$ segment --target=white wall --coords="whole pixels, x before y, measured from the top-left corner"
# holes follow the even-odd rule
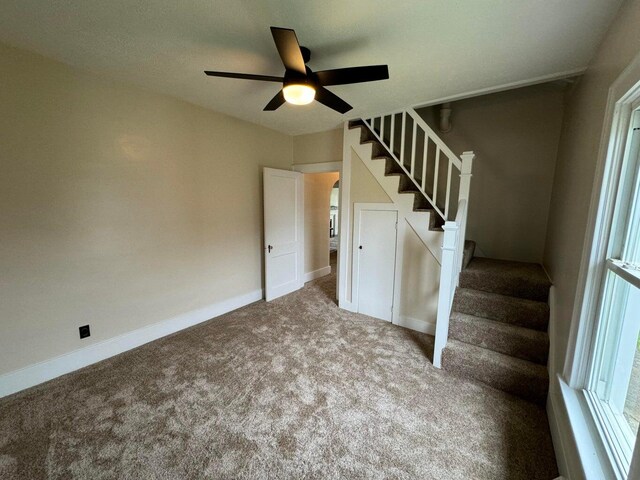
[[[542,263],[551,193],[562,120],[564,88],[557,83],[533,86],[452,102],[452,130],[446,134],[438,131],[439,107],[418,110],[422,116],[456,154],[473,149],[476,155],[474,162],[470,196],[467,232],[467,238],[476,241],[483,253],[489,257]]]
[[[581,259],[584,252],[584,242],[590,200],[608,93],[609,88],[624,69],[640,51],[640,37],[638,27],[640,23],[640,0],[626,1],[611,25],[587,71],[568,97],[551,200],[548,232],[545,246],[544,263],[556,287],[555,336],[554,348],[556,361],[555,370],[560,372],[565,357]]]
[[[162,320],[262,288],[262,210],[261,167],[289,168],[293,160],[291,137],[173,99],[82,72],[40,56],[0,45],[0,157],[2,166],[0,188],[0,373],[8,372]],[[77,326],[91,324],[92,336],[80,342]]]
[[[329,212],[331,192],[335,183],[339,177],[339,172],[304,174],[305,253],[305,275],[329,267]]]

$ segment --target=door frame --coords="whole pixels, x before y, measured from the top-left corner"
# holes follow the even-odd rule
[[[352,304],[356,313],[358,311],[359,299],[359,259],[358,246],[360,243],[360,233],[361,215],[363,211],[395,211],[397,216],[396,231],[395,253],[394,258],[394,285],[392,295],[392,310],[391,323],[397,323],[397,296],[396,294],[400,279],[399,280],[400,269],[398,268],[399,250],[398,240],[399,236],[400,220],[399,208],[393,203],[354,203],[354,223],[352,239],[352,253],[351,290]]]

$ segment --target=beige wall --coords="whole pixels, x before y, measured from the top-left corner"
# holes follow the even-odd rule
[[[594,175],[604,118],[608,89],[625,68],[640,51],[640,38],[638,27],[640,23],[640,0],[625,2],[610,27],[586,73],[568,97],[550,208],[549,225],[545,248],[544,263],[554,282],[556,289],[555,332],[556,369],[560,369],[565,357],[581,259],[584,250],[583,246],[590,200],[593,188]]]
[[[310,164],[315,163],[338,162],[342,161],[343,149],[343,132],[342,128],[332,130],[318,133],[293,136],[293,164]]]
[[[408,223],[399,233],[405,232],[398,240],[403,242],[403,256],[401,278],[400,315],[412,321],[416,320],[436,324],[440,275],[440,265],[429,250]]]
[[[520,261],[541,262],[545,243],[548,213],[563,112],[563,88],[555,84],[545,84],[458,101],[452,104],[452,131],[441,134],[437,128],[438,110],[434,108],[419,110],[421,114],[456,154],[472,149],[476,153],[471,184],[467,238],[475,240],[485,256]]]
[[[304,174],[305,241],[305,273],[310,273],[329,266],[329,212],[331,192],[335,183],[339,177],[339,172],[326,173]]]
[[[261,167],[288,168],[292,162],[292,141],[290,137],[173,99],[90,75],[30,53],[0,46],[0,159],[2,167],[0,178],[0,374],[261,288],[262,250]],[[92,337],[79,341],[77,326],[91,324]]]

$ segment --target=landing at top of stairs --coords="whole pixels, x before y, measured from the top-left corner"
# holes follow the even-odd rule
[[[467,288],[538,301],[547,302],[548,294],[551,283],[548,277],[540,265],[531,263],[516,262],[478,257],[471,260],[466,269],[461,272],[459,286],[463,288]]]

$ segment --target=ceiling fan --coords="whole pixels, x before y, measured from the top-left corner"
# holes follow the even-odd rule
[[[291,29],[271,27],[271,31],[278,51],[285,68],[284,77],[213,71],[204,71],[206,75],[212,76],[275,82],[281,82],[284,86],[269,103],[264,107],[263,111],[273,111],[280,107],[285,101],[296,105],[303,105],[311,103],[314,99],[328,107],[343,114],[352,109],[350,105],[339,97],[325,88],[327,86],[359,83],[389,79],[388,65],[361,66],[313,72],[306,64],[310,61],[310,50],[299,45],[295,31]]]

